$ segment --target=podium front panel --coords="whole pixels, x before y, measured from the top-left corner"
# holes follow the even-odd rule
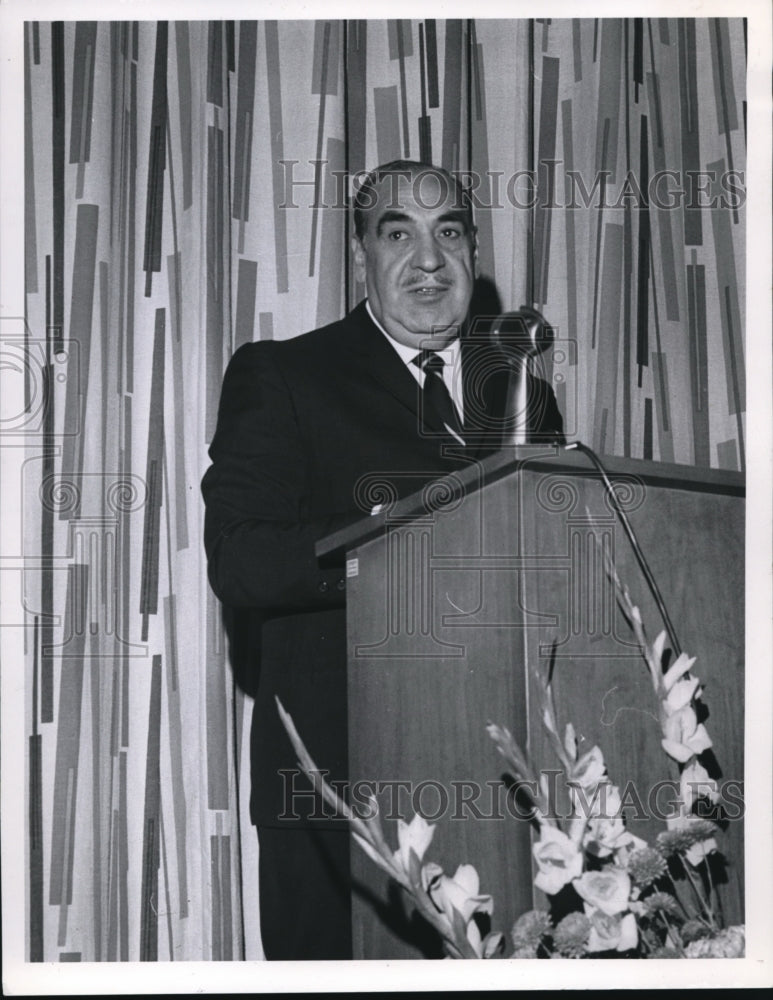
[[[610,779],[626,794],[626,820],[632,831],[651,840],[661,829],[679,771],[661,749],[655,697],[634,636],[616,604],[613,586],[604,572],[603,552],[611,555],[653,639],[663,626],[641,570],[599,477],[545,464],[523,468],[493,482],[427,494],[424,513],[404,523],[388,521],[383,533],[347,554],[349,678],[350,792],[362,803],[364,792],[376,791],[387,840],[397,847],[396,817],[409,821],[417,810],[437,828],[424,860],[437,862],[450,877],[461,863],[476,866],[482,892],[495,897],[491,928],[508,934],[519,913],[543,903],[533,889],[530,826],[523,801],[513,792],[503,761],[485,730],[489,721],[507,727],[550,781],[559,767],[545,737],[531,671],[550,669],[560,724],[573,723],[583,751],[598,743],[607,761]],[[646,463],[630,462],[631,473],[616,475],[617,490],[662,592],[684,651],[697,658],[693,672],[701,678],[721,781],[742,790],[744,527],[742,494],[695,481],[647,482]],[[352,845],[354,958],[400,959],[439,956],[438,943],[374,863]],[[742,921],[743,835],[741,818],[729,821],[720,846],[729,859],[722,891],[726,918]]]

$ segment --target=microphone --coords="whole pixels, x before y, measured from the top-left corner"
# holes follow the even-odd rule
[[[504,414],[506,418],[503,428],[502,446],[526,444],[528,439],[528,369],[530,359],[545,351],[554,343],[555,331],[537,310],[528,306],[522,306],[519,310],[502,314],[495,318],[488,330],[488,338],[491,345],[510,369]]]
[[[510,364],[520,365],[526,360],[543,352],[554,343],[555,335],[554,330],[537,310],[528,306],[522,306],[519,310],[499,315],[493,321],[487,333],[491,344]]]

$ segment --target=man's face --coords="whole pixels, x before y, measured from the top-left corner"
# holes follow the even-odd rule
[[[357,279],[365,282],[370,306],[376,318],[396,341],[412,347],[428,346],[429,337],[438,349],[453,340],[467,313],[477,271],[477,250],[475,232],[470,229],[469,218],[455,203],[455,191],[452,182],[441,175],[425,172],[410,177],[387,175],[375,188],[377,202],[366,214],[366,226],[362,241],[354,236],[352,245]]]

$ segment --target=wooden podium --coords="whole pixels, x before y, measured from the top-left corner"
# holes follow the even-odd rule
[[[386,837],[397,847],[396,816],[409,820],[417,809],[438,826],[426,856],[452,875],[460,863],[474,864],[480,876],[480,892],[494,895],[493,929],[508,933],[518,914],[541,903],[532,882],[531,835],[521,804],[508,793],[504,763],[485,729],[489,720],[508,727],[549,781],[559,766],[545,739],[529,665],[545,670],[553,656],[553,687],[560,726],[572,721],[583,751],[599,743],[612,781],[623,792],[628,827],[651,841],[666,826],[660,817],[674,797],[679,771],[661,749],[656,703],[645,665],[604,570],[603,550],[610,552],[652,639],[665,627],[598,472],[582,453],[528,447],[499,453],[321,542],[317,554],[346,553],[351,791],[377,790]],[[683,650],[697,659],[692,672],[700,678],[729,818],[719,844],[728,862],[722,893],[726,921],[743,921],[743,849],[742,810],[744,675],[744,488],[741,474],[609,457],[603,461],[660,588]],[[352,845],[354,958],[400,959],[435,954],[397,891],[356,845]]]

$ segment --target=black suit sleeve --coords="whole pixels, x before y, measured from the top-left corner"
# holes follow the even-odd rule
[[[206,508],[204,537],[211,586],[220,600],[228,606],[284,611],[332,607],[344,603],[342,570],[320,570],[314,552],[314,542],[354,519],[358,515],[342,513],[319,519],[308,518],[309,464],[298,426],[292,395],[276,361],[276,343],[246,344],[233,355],[224,377],[216,432],[209,450],[212,463],[201,484]]]

